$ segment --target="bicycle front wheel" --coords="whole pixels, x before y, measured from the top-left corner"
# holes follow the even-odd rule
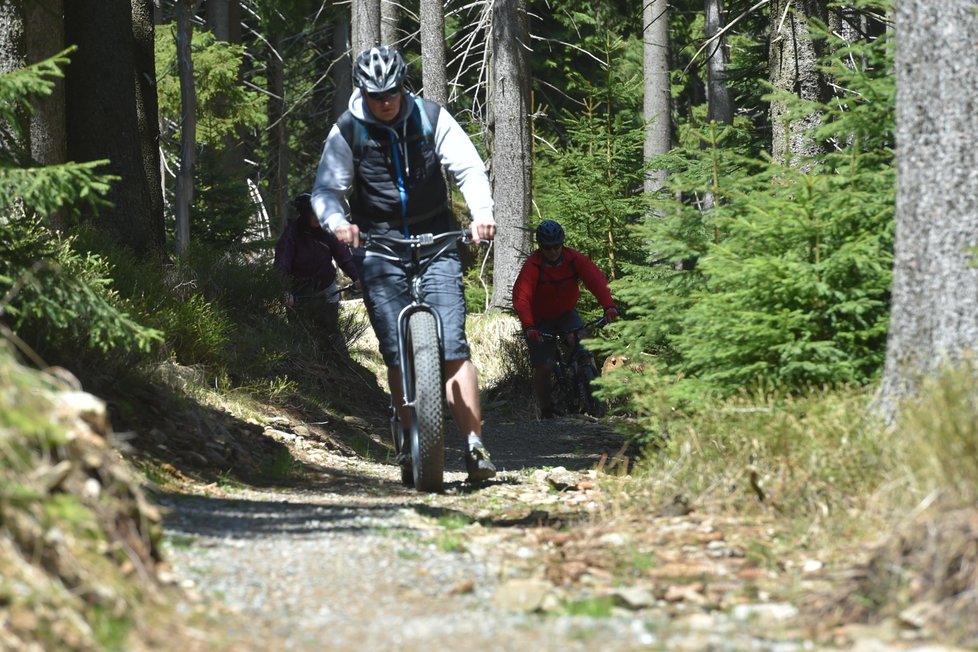
[[[444,444],[443,386],[440,350],[435,317],[431,313],[420,311],[410,316],[408,326],[410,361],[411,369],[407,371],[413,374],[415,426],[412,430],[411,446],[414,486],[418,491],[437,492],[442,491],[445,455]]]
[[[581,383],[582,403],[583,412],[598,418],[604,416],[606,410],[605,403],[593,395],[593,381],[599,376],[598,371],[593,364],[585,364],[580,366],[579,371],[579,382]]]
[[[555,414],[565,415],[577,412],[577,403],[574,385],[573,370],[562,364],[558,363],[552,368],[551,381],[552,385],[551,394],[552,406]]]

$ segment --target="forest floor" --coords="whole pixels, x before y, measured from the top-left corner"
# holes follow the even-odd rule
[[[147,650],[419,650],[765,650],[914,650],[931,652],[964,649],[941,644],[945,633],[927,626],[934,603],[922,604],[881,619],[851,617],[872,551],[867,543],[841,544],[830,552],[786,551],[775,515],[737,513],[720,504],[689,504],[684,498],[637,508],[629,495],[636,452],[609,422],[579,416],[538,421],[524,393],[486,398],[484,437],[500,474],[479,486],[465,482],[459,436],[449,427],[445,492],[424,495],[402,485],[387,442],[386,397],[375,374],[356,364],[318,376],[325,389],[350,398],[351,413],[336,417],[307,404],[262,406],[246,417],[223,410],[180,409],[159,403],[141,418],[159,424],[135,436],[136,462],[157,486],[153,494],[164,510],[163,579],[178,588],[179,627],[144,632]],[[189,370],[168,370],[171,385]]]
[[[296,435],[290,443],[303,465],[302,480],[289,487],[262,489],[240,485],[187,485],[159,496],[167,510],[165,551],[174,580],[187,590],[188,607],[207,605],[196,625],[174,649],[297,650],[499,650],[744,650],[893,649],[944,650],[911,622],[911,615],[877,624],[822,628],[820,617],[840,577],[839,560],[808,556],[767,558],[778,532],[766,519],[724,515],[722,510],[676,503],[651,509],[640,519],[617,513],[596,468],[622,452],[622,440],[603,424],[573,417],[553,420],[513,419],[504,410],[487,414],[486,440],[501,471],[495,480],[475,487],[464,482],[460,448],[450,448],[446,492],[425,495],[401,486],[396,465],[332,452],[313,436]],[[277,433],[294,433],[296,423],[277,422]]]

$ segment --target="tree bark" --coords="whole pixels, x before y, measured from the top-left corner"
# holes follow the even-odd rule
[[[381,0],[381,43],[392,46],[398,47],[400,39],[399,24],[403,11],[399,0]],[[422,15],[424,11],[422,1]],[[422,30],[424,24],[422,16]]]
[[[353,47],[352,55],[354,58],[362,51],[379,44],[381,31],[380,25],[381,17],[380,0],[352,0],[351,7],[353,31],[352,43]]]
[[[51,95],[33,101],[35,113],[31,120],[31,149],[34,160],[40,165],[56,165],[66,162],[66,145],[63,80],[57,79]],[[36,0],[28,3],[27,16],[28,31],[26,49],[28,62],[33,64],[51,57],[64,49],[63,0]]]
[[[531,202],[532,172],[532,152],[530,114],[530,76],[528,59],[529,43],[527,8],[525,0],[496,0],[492,16],[493,81],[491,86],[494,121],[492,157],[495,209],[498,231],[494,244],[492,308],[507,308],[512,306],[512,288],[522,263],[531,250],[531,240],[528,225]]]
[[[284,62],[281,55],[283,38],[280,34],[268,34],[268,88],[269,96],[267,112],[268,124],[269,159],[271,166],[269,184],[269,192],[271,199],[270,219],[280,233],[284,229],[288,216],[287,207],[290,195],[288,184],[289,154],[288,129],[286,114]]]
[[[819,19],[823,24],[828,22],[827,0],[772,0],[770,7],[771,30],[769,46],[769,80],[776,89],[789,92],[807,100],[822,102],[829,97],[829,88],[824,75],[817,67],[823,50],[822,42],[812,40],[809,26],[811,19]],[[822,146],[808,133],[822,122],[819,113],[812,113],[800,119],[789,120],[785,100],[773,99],[770,108],[770,117],[772,132],[772,157],[776,162],[796,165],[801,160],[815,156],[822,151]]]
[[[448,102],[445,44],[445,26],[444,7],[441,0],[420,0],[420,27],[422,62],[422,80],[424,96],[428,99],[444,104]]]
[[[241,43],[241,25],[240,6],[238,0],[207,0],[206,5],[206,23],[217,39],[232,43]]]
[[[647,162],[654,157],[668,152],[671,147],[671,106],[668,15],[668,0],[643,0],[644,119],[647,125],[644,146],[644,157]],[[649,194],[657,192],[664,185],[666,173],[663,169],[654,169],[647,172],[644,190]]]
[[[184,256],[190,244],[190,213],[193,202],[194,182],[194,171],[196,151],[196,91],[193,76],[193,65],[191,50],[193,28],[192,24],[194,0],[179,0],[177,11],[177,55],[181,94],[182,118],[180,167],[177,175],[174,210],[176,219],[176,252],[178,256]]]
[[[26,26],[27,10],[22,0],[0,3],[0,73],[11,72],[25,67],[28,63]],[[21,165],[30,166],[30,133],[19,133],[13,129],[0,129],[0,149],[13,154]],[[28,122],[29,118],[26,110],[20,108],[18,121],[25,126]]]
[[[156,78],[153,68],[146,69],[146,28],[134,26],[134,15],[141,22],[149,0],[137,0],[139,7],[130,2],[105,2],[98,0],[72,0],[64,4],[65,43],[78,46],[65,76],[67,159],[75,162],[107,159],[111,162],[101,171],[117,175],[122,179],[114,184],[108,196],[113,206],[101,209],[95,222],[95,215],[88,215],[108,236],[140,255],[162,255],[164,244],[163,215],[155,210],[157,193],[162,193],[156,177],[147,178],[143,139],[152,139],[154,146],[158,138],[158,124],[148,116],[156,111],[155,100],[140,89],[143,83]]]
[[[978,268],[975,263],[978,244],[978,165],[976,91],[978,84],[978,57],[974,56],[978,36],[978,17],[973,0],[904,0],[897,5],[896,30],[900,37],[896,58],[897,176],[896,229],[891,315],[881,396],[884,409],[890,416],[899,397],[912,390],[921,375],[932,372],[945,360],[954,361],[978,343]]]
[[[154,0],[132,0],[134,47],[134,56],[136,72],[136,112],[139,134],[140,157],[145,181],[149,214],[148,221],[152,226],[155,242],[154,247],[162,254],[165,244],[165,227],[162,167],[160,146],[159,105],[156,85]]]
[[[719,33],[724,25],[723,14],[723,0],[704,0],[705,20],[705,35],[708,42],[713,41],[708,45],[707,76],[708,120],[723,124],[731,124],[733,120],[734,108],[733,103],[729,90],[726,85],[725,70],[729,59],[725,36]]]
[[[350,25],[345,13],[340,10],[338,19],[333,34],[332,54],[333,60],[332,77],[334,92],[331,117],[333,122],[337,121],[340,116],[347,108],[352,91],[352,65],[350,33]]]

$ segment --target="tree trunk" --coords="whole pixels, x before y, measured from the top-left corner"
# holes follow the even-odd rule
[[[0,73],[10,72],[24,68],[28,64],[26,27],[27,13],[23,0],[0,2]],[[30,158],[31,146],[29,133],[18,133],[15,129],[0,129],[0,149],[13,153],[19,164],[28,167],[31,163]],[[27,124],[29,119],[26,110],[19,109],[18,122],[23,125]],[[28,5],[32,0],[27,0]]]
[[[206,23],[217,39],[231,43],[241,43],[241,23],[240,8],[238,0],[207,0],[206,5]]]
[[[37,99],[32,103],[36,112],[31,121],[31,149],[34,160],[40,165],[56,165],[66,162],[66,145],[64,103],[64,80],[58,79],[51,95]],[[27,16],[28,31],[26,49],[28,62],[33,64],[53,56],[64,49],[63,0],[35,0],[28,3]]]
[[[897,174],[896,229],[891,315],[885,368],[881,394],[883,407],[892,417],[894,404],[905,391],[912,390],[920,375],[934,371],[944,359],[955,360],[978,343],[978,269],[975,264],[978,228],[978,148],[975,143],[978,126],[975,95],[978,84],[978,57],[974,56],[978,36],[978,17],[973,0],[904,0],[897,5],[896,30],[900,37],[896,60]]]
[[[447,89],[447,79],[445,47],[445,26],[444,7],[441,0],[420,0],[420,29],[422,60],[422,75],[423,93],[426,98],[444,104],[448,102]]]
[[[64,79],[55,79],[51,95],[33,98],[32,104],[35,111],[30,123],[30,143],[32,159],[40,166],[59,165],[67,161],[65,113]],[[64,49],[63,0],[42,0],[28,3],[27,20],[28,27],[26,49],[28,62],[33,64],[51,57]],[[51,226],[62,231],[68,227],[65,211],[61,210],[51,216]]]
[[[134,26],[134,15],[141,21],[149,0],[138,0],[139,8],[128,2],[105,2],[98,0],[72,0],[64,4],[65,43],[78,46],[65,76],[67,159],[75,161],[110,160],[101,170],[118,176],[122,179],[114,184],[108,196],[113,206],[101,209],[97,217],[88,215],[108,236],[139,254],[162,255],[164,244],[163,214],[155,209],[161,189],[155,172],[152,179],[148,178],[144,156],[143,138],[158,141],[158,124],[150,115],[156,112],[155,98],[144,91],[145,76],[155,80],[154,68],[146,69],[146,29],[144,25]]]
[[[347,108],[352,91],[352,66],[350,34],[350,25],[344,12],[337,12],[338,18],[333,34],[332,54],[333,58],[332,77],[334,89],[333,107],[331,117],[333,122],[337,121],[340,116]]]
[[[181,159],[176,181],[175,203],[174,210],[176,218],[176,254],[182,257],[186,252],[190,242],[190,213],[193,202],[196,143],[196,92],[193,76],[193,63],[191,53],[193,29],[192,23],[194,0],[179,0],[177,11],[177,49],[178,71],[180,82],[182,114]]]
[[[399,25],[400,19],[403,12],[402,6],[399,4],[400,0],[381,0],[381,43],[397,47],[400,39]],[[425,21],[422,17],[422,30]],[[422,16],[424,11],[422,1]]]
[[[726,66],[729,61],[726,39],[720,32],[724,24],[723,15],[723,0],[704,0],[705,18],[705,35],[708,42],[707,75],[708,120],[723,124],[731,124],[733,120],[734,108],[730,93],[726,85],[725,72]]]
[[[512,306],[512,288],[521,265],[531,248],[528,220],[531,206],[532,160],[530,113],[530,76],[528,59],[529,43],[527,8],[525,0],[497,0],[493,8],[492,23],[493,76],[491,89],[494,118],[492,164],[496,220],[498,224],[498,233],[494,243],[492,308],[507,308]]]
[[[643,8],[644,74],[644,118],[648,126],[644,146],[644,156],[646,161],[669,151],[671,147],[671,105],[668,14],[668,0],[644,0]],[[644,191],[649,194],[657,192],[665,183],[666,170],[656,169],[647,173]]]
[[[284,62],[281,56],[283,37],[279,34],[268,34],[268,88],[269,96],[267,112],[268,124],[269,160],[271,164],[269,187],[271,209],[270,219],[280,233],[284,228],[288,217],[287,207],[290,195],[288,184],[289,154],[288,129],[286,111]]]
[[[772,0],[770,7],[771,31],[769,46],[769,80],[776,89],[789,92],[807,100],[821,102],[827,100],[829,88],[823,73],[818,69],[818,60],[823,50],[822,42],[812,40],[808,24],[813,18],[827,24],[828,19],[827,0]],[[813,157],[822,151],[822,147],[809,132],[822,122],[818,112],[795,120],[788,120],[786,102],[775,98],[771,103],[770,114],[772,133],[772,156],[775,161],[795,165],[802,159]]]
[[[159,105],[156,84],[154,0],[132,0],[134,45],[134,56],[136,71],[136,112],[139,131],[139,146],[150,214],[147,219],[153,228],[154,247],[162,255],[165,244],[165,226],[162,167],[160,146]]]
[[[254,167],[247,162],[260,157],[254,151],[254,140],[245,128],[237,128],[235,132],[223,135],[221,146],[211,147],[206,153],[209,161],[219,178],[236,179],[250,182],[255,173]],[[240,6],[238,0],[209,0],[206,4],[206,25],[217,39],[234,44],[241,44],[241,27]],[[256,206],[252,220],[258,225],[250,225],[249,230],[254,226],[256,231],[260,231],[265,217],[260,207]],[[211,101],[219,106],[226,105],[226,100],[222,95]],[[238,69],[239,83],[244,83],[242,70]]]
[[[353,31],[352,43],[353,47],[352,55],[354,58],[361,52],[380,43],[380,23],[381,17],[380,0],[352,0],[351,7]]]

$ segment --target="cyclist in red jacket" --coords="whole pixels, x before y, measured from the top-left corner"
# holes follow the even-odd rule
[[[554,414],[550,396],[550,370],[553,363],[553,346],[542,339],[541,332],[564,332],[578,330],[583,337],[584,324],[576,309],[580,296],[579,280],[593,294],[603,308],[607,321],[614,321],[618,314],[605,276],[588,256],[572,248],[564,246],[565,233],[560,224],[548,219],[540,223],[536,230],[536,238],[539,248],[525,262],[514,284],[513,293],[513,306],[521,322],[527,340],[531,364],[534,368],[533,387],[542,418],[552,418]]]

